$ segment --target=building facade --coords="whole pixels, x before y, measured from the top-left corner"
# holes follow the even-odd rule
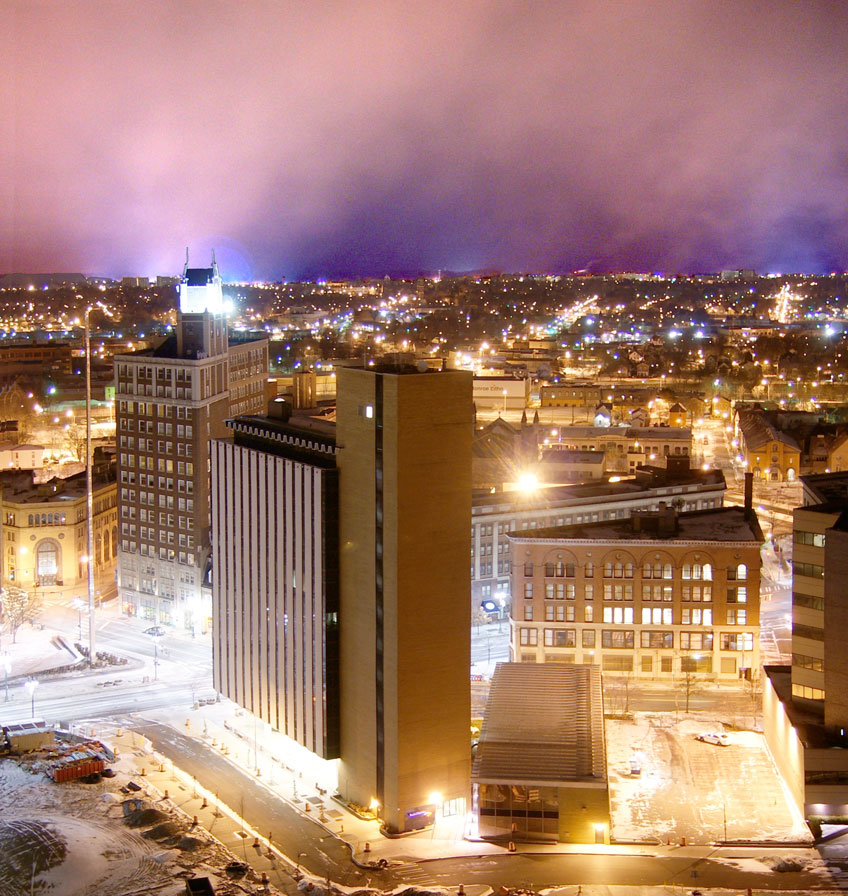
[[[29,472],[0,474],[2,489],[1,515],[3,552],[2,583],[3,588],[21,588],[36,595],[47,603],[55,603],[76,597],[87,598],[88,590],[86,522],[87,518],[86,473],[82,472],[65,479],[54,479],[35,485]],[[101,598],[114,596],[117,546],[116,472],[114,458],[98,450],[95,454],[93,469],[93,522],[95,589]]]
[[[210,439],[225,436],[225,419],[238,413],[261,412],[265,406],[268,353],[267,340],[231,344],[228,339],[220,276],[213,260],[212,268],[186,269],[180,287],[180,308],[175,334],[153,349],[115,356],[116,420],[119,482],[118,486],[119,538],[118,581],[123,612],[150,620],[204,632],[211,623],[211,608],[203,598],[201,587],[209,558],[210,534]]]
[[[281,418],[242,416],[228,422],[234,441],[214,440],[212,446],[213,617],[213,674],[215,689],[325,760],[339,757],[339,674],[338,491],[334,435],[299,426]]]
[[[414,368],[339,369],[338,374],[337,438],[340,485],[341,759],[338,790],[350,803],[374,807],[390,830],[402,831],[422,827],[440,815],[465,814],[470,792],[470,616],[468,600],[471,506],[472,374],[463,371],[419,372]]]
[[[752,509],[735,507],[681,513],[662,504],[657,511],[633,511],[630,520],[593,523],[511,533],[512,556],[511,659],[523,662],[599,663],[603,672],[632,674],[637,677],[673,679],[691,673],[722,680],[752,677],[759,668],[759,595],[762,534]]]
[[[848,574],[848,472],[802,476],[804,505],[795,509],[793,516],[792,665],[767,667],[763,693],[764,733],[776,763],[799,809],[806,815],[844,815],[848,809],[848,663],[845,658],[844,633],[848,618],[848,594],[844,585]]]

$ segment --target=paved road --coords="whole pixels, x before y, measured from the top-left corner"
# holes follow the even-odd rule
[[[255,830],[273,834],[272,842],[295,862],[302,852],[301,863],[320,877],[329,873],[335,882],[355,886],[363,884],[362,875],[352,861],[349,847],[340,840],[327,834],[325,828],[273,794],[252,776],[218,753],[176,730],[160,723],[133,718],[124,720],[126,725],[143,734],[154,744],[156,750],[171,761],[238,814]],[[382,870],[367,871],[374,884],[387,889],[402,881],[393,869]]]

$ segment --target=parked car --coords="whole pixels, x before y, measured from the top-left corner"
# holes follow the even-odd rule
[[[144,634],[146,634],[155,637],[160,637],[165,635],[166,633],[160,626],[155,626],[144,630]]]
[[[629,760],[630,776],[640,776],[642,771],[641,762],[639,758],[632,758]]]
[[[710,733],[698,734],[696,739],[702,742],[715,745],[726,746],[730,744],[730,740],[727,734],[723,733],[717,733],[714,732]]]

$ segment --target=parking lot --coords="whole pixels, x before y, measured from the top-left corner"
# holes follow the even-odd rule
[[[620,841],[643,840],[697,844],[737,840],[811,842],[810,832],[789,797],[766,748],[763,735],[750,731],[728,731],[728,746],[699,742],[696,735],[726,730],[709,714],[694,715],[677,722],[668,714],[637,713],[632,721],[607,719],[606,728],[613,838]],[[631,775],[631,761],[635,759],[641,772]]]

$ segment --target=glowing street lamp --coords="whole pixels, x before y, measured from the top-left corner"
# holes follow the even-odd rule
[[[31,698],[31,713],[33,720],[35,717],[35,692],[39,683],[36,679],[29,679],[24,684],[24,686],[28,692]]]

